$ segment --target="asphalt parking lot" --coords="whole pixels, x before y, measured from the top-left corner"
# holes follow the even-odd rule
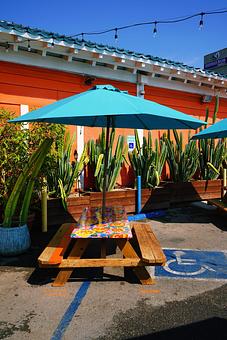
[[[227,269],[226,262],[227,240],[227,215],[217,213],[216,209],[202,203],[168,210],[165,216],[152,221],[152,228],[163,247],[173,253],[177,251],[177,257],[169,260],[169,272],[165,271],[165,275],[158,274],[155,285],[149,286],[141,286],[133,275],[128,272],[125,280],[123,269],[119,268],[105,269],[103,278],[100,270],[76,270],[73,274],[71,280],[62,288],[51,287],[51,280],[56,274],[55,270],[38,269],[36,260],[44,245],[57,229],[51,229],[46,236],[36,230],[32,231],[32,248],[28,253],[16,258],[0,258],[0,339],[32,339],[36,340],[53,339],[174,339],[207,339],[212,336],[216,339],[227,339]],[[221,264],[215,262],[215,256],[204,265],[196,260],[202,252],[206,254],[221,254],[223,260]],[[188,274],[181,274],[183,268],[187,267]]]

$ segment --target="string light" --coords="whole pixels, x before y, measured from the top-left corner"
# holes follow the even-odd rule
[[[157,22],[156,20],[154,24],[155,24],[153,31],[153,37],[155,38],[157,34]]]
[[[28,39],[28,47],[27,48],[28,52],[32,52],[31,51],[30,39]]]
[[[54,38],[52,38],[51,46],[49,47],[54,48],[55,44],[54,42]]]
[[[203,18],[204,14],[202,11],[200,20],[199,24],[199,28],[201,31],[204,25]]]
[[[118,40],[118,30],[119,29],[115,28],[115,35],[114,37],[116,44]]]
[[[153,36],[156,37],[157,33],[157,25],[164,24],[173,24],[182,22],[196,17],[200,17],[199,26],[200,31],[203,28],[204,24],[204,19],[205,15],[211,15],[222,14],[227,13],[227,9],[219,9],[211,11],[196,13],[195,14],[182,17],[165,20],[156,20],[154,21],[137,23],[129,25],[118,27],[112,28],[105,30],[97,32],[85,32],[68,36],[68,38],[72,38],[76,37],[81,36],[82,43],[82,47],[86,46],[85,45],[85,41],[84,36],[87,35],[100,35],[111,32],[115,32],[114,35],[115,42],[118,42],[119,30],[123,30],[135,27],[149,25],[154,25],[153,32]],[[27,49],[30,53],[31,50],[30,39],[28,39],[22,40],[22,36],[18,38],[21,40],[13,43],[16,44],[27,42],[28,43],[27,48]],[[9,42],[5,42],[5,51],[9,53],[10,46]],[[55,45],[54,38],[54,34],[52,34],[52,41],[50,45],[52,49]]]
[[[227,9],[223,9],[217,10],[219,9],[216,10],[196,13],[192,15],[183,16],[179,18],[175,18],[166,20],[159,20],[146,22],[142,22],[123,26],[119,27],[111,28],[109,29],[96,32],[87,32],[75,34],[70,36],[71,38],[80,36],[84,37],[84,35],[101,35],[112,32],[115,32],[115,41],[117,37],[118,39],[118,31],[123,30],[140,26],[151,25],[155,25],[153,32],[153,36],[157,34],[157,24],[173,24],[183,22],[192,19],[196,17],[200,17],[199,28],[201,29],[203,26],[204,22],[203,22],[205,14],[206,16],[211,15],[222,14],[227,13]]]
[[[8,53],[9,52],[9,48],[10,46],[8,42],[6,44],[5,52]]]

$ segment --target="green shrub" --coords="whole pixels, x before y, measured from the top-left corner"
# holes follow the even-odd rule
[[[17,179],[32,153],[33,153],[46,138],[52,138],[53,142],[50,153],[46,157],[39,176],[47,178],[49,190],[53,190],[54,183],[53,182],[53,174],[56,170],[58,161],[57,154],[57,149],[63,144],[64,140],[65,127],[63,125],[57,124],[35,123],[29,124],[29,130],[19,123],[16,124],[8,123],[8,120],[15,118],[15,113],[6,110],[2,108],[0,111],[0,206],[4,207],[15,184]],[[36,193],[40,188],[40,181],[36,180],[34,190]]]

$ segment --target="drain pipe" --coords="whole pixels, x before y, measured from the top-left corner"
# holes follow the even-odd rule
[[[141,211],[142,207],[142,202],[141,195],[142,197],[141,190],[141,176],[137,176],[137,213],[138,215]],[[137,96],[141,98],[144,98],[145,91],[144,90],[144,85],[141,80],[141,76],[139,74],[137,77]],[[139,139],[140,143],[141,147],[143,143],[143,129],[137,129]]]

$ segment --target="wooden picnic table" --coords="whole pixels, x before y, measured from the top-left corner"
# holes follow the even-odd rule
[[[131,267],[142,284],[147,285],[154,284],[154,277],[151,277],[146,267],[149,266],[165,265],[166,259],[159,242],[151,229],[151,223],[131,222],[130,225],[132,231],[133,239],[115,238],[112,239],[118,247],[122,254],[122,258],[110,258],[106,257],[106,243],[104,239],[100,239],[101,247],[100,258],[81,258],[92,240],[91,238],[82,238],[72,239],[71,234],[76,225],[71,223],[66,223],[61,226],[46,248],[44,250],[38,258],[39,266],[43,268],[59,268],[60,270],[52,285],[55,286],[62,286],[67,282],[75,268],[88,267]],[[70,243],[72,247],[67,257],[64,256],[66,254]]]

